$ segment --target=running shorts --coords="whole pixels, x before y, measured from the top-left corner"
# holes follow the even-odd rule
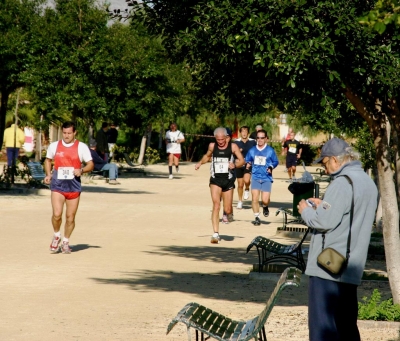
[[[289,168],[294,166],[294,168],[297,164],[297,155],[293,154],[288,154],[286,158],[286,168]]]
[[[216,178],[210,177],[210,185],[215,185],[221,188],[223,193],[224,192],[231,190],[235,188],[235,179],[234,177],[230,179],[218,178]]]
[[[241,168],[237,168],[235,169],[236,177],[237,178],[243,178],[244,176],[244,174],[251,174],[251,166],[250,169],[246,169],[246,167],[239,167]]]

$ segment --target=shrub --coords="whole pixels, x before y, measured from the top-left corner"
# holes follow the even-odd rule
[[[362,302],[358,302],[358,319],[363,320],[386,321],[400,321],[400,305],[394,304],[392,298],[381,302],[381,295],[377,289],[374,289],[373,293],[369,299],[367,297],[363,297]]]

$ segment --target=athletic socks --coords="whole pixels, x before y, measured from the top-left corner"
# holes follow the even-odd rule
[[[172,175],[172,166],[168,166],[169,170],[169,174]]]
[[[219,234],[218,232],[215,232],[212,237],[216,238],[220,235]]]
[[[56,237],[61,237],[61,232],[59,231],[60,232],[55,232],[54,235]]]

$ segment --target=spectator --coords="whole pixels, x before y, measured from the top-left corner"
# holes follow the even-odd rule
[[[108,144],[108,138],[107,134],[109,127],[108,123],[107,122],[103,122],[102,124],[102,128],[97,132],[96,137],[97,146],[96,150],[98,154],[104,161],[108,162],[109,151]]]
[[[107,132],[108,140],[109,156],[109,160],[111,160],[113,156],[113,150],[116,144],[118,136],[118,131],[116,128],[115,123],[111,123],[110,128]]]
[[[92,139],[91,139],[89,144],[90,150],[94,164],[94,170],[99,171],[109,171],[109,184],[112,185],[118,185],[121,183],[117,181],[118,175],[118,167],[117,165],[113,163],[109,163],[105,161],[97,154],[96,149],[97,144],[96,140]]]
[[[23,131],[19,127],[14,124],[12,124],[9,128],[5,129],[4,134],[3,143],[5,144],[7,155],[7,164],[10,168],[14,163],[14,166],[19,155],[19,151],[25,141],[25,135]]]

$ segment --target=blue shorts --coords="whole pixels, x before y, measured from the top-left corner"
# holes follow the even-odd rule
[[[259,190],[263,192],[271,192],[272,186],[272,182],[265,180],[256,180],[252,179],[251,184],[251,189],[254,190]]]

